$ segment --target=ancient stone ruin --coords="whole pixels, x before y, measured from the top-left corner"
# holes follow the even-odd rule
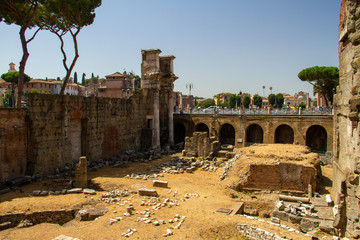
[[[87,161],[86,157],[82,156],[84,157],[80,157],[80,160],[78,164],[76,165],[75,170],[75,187],[80,188],[86,188],[87,186]]]
[[[142,73],[141,89],[134,91],[128,99],[52,95],[36,94],[31,94],[28,100],[28,109],[0,109],[0,123],[2,127],[0,131],[0,183],[6,179],[27,175],[45,175],[58,174],[66,170],[73,169],[81,156],[85,156],[89,165],[128,151],[154,149],[158,150],[163,147],[173,145],[174,134],[173,129],[173,83],[177,78],[173,72],[173,64],[174,56],[159,56],[162,50],[156,49],[142,50]],[[4,187],[0,184],[0,190]]]
[[[360,235],[360,225],[359,221],[360,203],[360,190],[359,186],[360,162],[360,150],[359,146],[360,126],[359,122],[360,112],[360,11],[360,0],[342,0],[341,5],[339,33],[339,52],[340,84],[335,95],[334,138],[333,153],[334,151],[333,164],[334,173],[333,182],[333,186],[336,193],[335,203],[336,205],[336,212],[335,225],[343,234],[357,239]]]
[[[192,137],[187,137],[185,138],[184,151],[184,155],[186,156],[201,157],[207,157],[212,153],[213,156],[215,152],[219,150],[220,146],[220,145],[219,141],[215,140],[214,138],[210,139],[207,132],[194,132]]]

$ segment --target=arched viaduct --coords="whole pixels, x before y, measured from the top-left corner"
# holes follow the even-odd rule
[[[250,145],[254,143],[295,143],[308,146],[314,151],[323,152],[332,151],[333,127],[333,115],[222,115],[188,114],[174,114],[174,137],[175,143],[182,142],[186,136],[192,136],[193,131],[202,131],[208,132],[210,137],[214,137],[219,140],[222,144],[232,144],[236,147],[242,147]]]

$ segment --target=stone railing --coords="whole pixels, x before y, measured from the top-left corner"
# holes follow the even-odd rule
[[[301,108],[295,109],[259,109],[255,108],[241,109],[230,109],[226,108],[208,109],[203,109],[176,109],[173,114],[190,114],[221,115],[333,115],[333,109],[329,108],[330,109],[323,109],[319,108],[313,109],[299,109]]]

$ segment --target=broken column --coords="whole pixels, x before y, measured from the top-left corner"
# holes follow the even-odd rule
[[[164,116],[166,116],[167,114],[168,120],[168,125],[167,123],[168,131],[168,140],[167,140],[170,145],[174,145],[173,112],[174,105],[173,102],[173,91],[174,85],[173,83],[178,77],[175,76],[173,69],[173,60],[176,58],[172,55],[167,55],[169,56],[160,56],[160,69],[163,74],[164,74],[160,80],[161,82],[161,91],[164,91],[166,97],[165,97],[164,101],[164,106],[168,106],[161,110],[165,111]]]
[[[172,102],[173,83],[177,78],[173,72],[173,64],[174,56],[159,56],[162,50],[156,49],[151,49],[149,50],[142,50],[142,58],[141,71],[142,77],[141,84],[141,88],[145,90],[147,96],[147,100],[153,101],[153,105],[149,108],[148,113],[149,118],[153,119],[153,123],[152,148],[160,148],[160,146],[168,143],[172,145],[174,140],[173,125],[173,100]]]
[[[86,188],[87,186],[87,160],[86,156],[81,156],[79,162],[76,166],[75,169],[75,187],[80,188]]]

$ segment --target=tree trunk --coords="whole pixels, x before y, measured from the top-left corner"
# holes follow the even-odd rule
[[[62,87],[60,93],[60,95],[64,95],[64,93],[65,89],[70,77],[72,71],[75,65],[77,60],[79,57],[77,40],[77,36],[80,31],[81,28],[79,27],[75,33],[76,34],[73,34],[70,29],[71,36],[72,35],[74,46],[75,55],[73,60],[70,66],[70,68],[67,68],[66,59],[66,54],[63,48],[64,44],[62,38],[60,38],[61,42],[62,42],[61,46],[61,50],[63,54],[64,57],[63,62],[64,67],[66,70],[67,71],[65,79]]]
[[[29,56],[28,50],[27,47],[27,42],[25,36],[25,32],[27,28],[28,27],[21,27],[19,33],[21,41],[23,51],[23,55],[20,64],[19,68],[18,85],[17,83],[18,89],[18,97],[16,103],[17,108],[21,108],[21,104],[23,93],[24,78],[25,68],[26,63]]]

